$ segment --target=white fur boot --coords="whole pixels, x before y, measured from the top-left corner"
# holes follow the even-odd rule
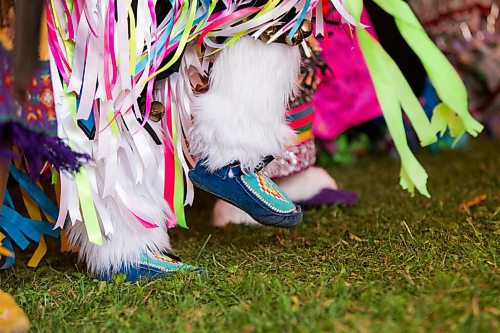
[[[85,224],[78,219],[72,222],[68,221],[65,227],[71,244],[79,248],[79,258],[86,263],[88,270],[92,273],[99,276],[110,276],[118,272],[121,268],[128,267],[139,259],[140,255],[147,251],[153,253],[170,250],[170,243],[167,231],[167,217],[171,210],[163,197],[164,162],[162,146],[157,146],[148,134],[144,136],[144,144],[148,145],[152,153],[150,165],[144,166],[139,178],[137,163],[133,156],[134,151],[141,148],[135,146],[129,133],[124,131],[122,136],[116,137],[119,142],[117,150],[117,160],[112,171],[114,178],[112,195],[106,194],[106,182],[111,181],[107,163],[111,163],[106,159],[96,159],[95,164],[85,167],[92,181],[97,185],[93,194],[93,201],[99,221],[104,244],[98,245],[90,242]],[[155,224],[147,227],[140,222],[141,218]],[[99,141],[91,142],[95,150],[99,144]],[[153,125],[155,129],[159,132],[158,125]]]
[[[253,171],[261,162],[264,157],[271,155],[280,155],[284,147],[293,143],[295,135],[285,122],[285,114],[289,100],[297,87],[297,80],[300,68],[300,53],[298,48],[276,43],[268,44],[250,37],[243,37],[230,47],[221,51],[212,68],[210,75],[210,84],[208,92],[196,96],[193,101],[194,122],[190,135],[190,150],[193,156],[203,159],[211,172],[238,160],[245,171]]]

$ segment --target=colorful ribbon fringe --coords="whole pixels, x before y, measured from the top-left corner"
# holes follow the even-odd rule
[[[161,200],[168,202],[170,210],[166,212],[169,227],[179,224],[185,226],[183,206],[192,202],[192,185],[184,175],[188,172],[189,157],[183,156],[186,146],[181,128],[187,120],[175,110],[182,107],[183,102],[172,97],[171,90],[179,87],[166,85],[161,97],[166,105],[172,105],[169,121],[162,121],[158,136],[163,138],[162,159],[155,157],[158,151],[150,145],[143,127],[148,117],[155,87],[153,78],[169,69],[178,62],[187,46],[195,43],[207,47],[201,65],[206,70],[207,57],[231,45],[242,36],[247,35],[257,38],[270,27],[280,24],[284,15],[295,9],[295,17],[279,28],[269,43],[286,34],[289,38],[298,30],[303,20],[316,17],[316,34],[323,34],[322,0],[270,0],[263,7],[251,7],[252,0],[224,0],[225,10],[215,13],[216,0],[169,0],[172,9],[162,22],[156,22],[155,0],[139,0],[135,13],[129,0],[48,0],[47,17],[55,97],[57,105],[60,136],[68,140],[75,150],[91,154],[96,162],[74,178],[62,175],[61,180],[62,198],[57,226],[61,227],[68,213],[72,222],[85,221],[89,238],[93,243],[100,244],[113,230],[104,200],[115,196],[124,214],[131,214],[147,228],[158,227],[162,221],[149,215],[147,208],[133,204],[135,192],[120,191],[120,185],[128,176],[140,193],[150,193],[155,199],[157,195],[148,189],[147,168],[159,170],[163,186]],[[431,42],[407,5],[401,0],[375,0],[383,9],[393,15],[403,35],[421,58],[444,105],[438,108],[430,123],[394,62],[381,47],[366,31],[360,19],[363,0],[330,0],[331,4],[339,13],[345,23],[355,26],[360,44],[367,61],[384,114],[402,161],[401,185],[411,191],[415,188],[424,195],[429,196],[426,186],[427,174],[411,152],[406,141],[401,112],[402,108],[414,126],[422,144],[427,145],[436,141],[437,133],[448,125],[453,127],[452,132],[458,135],[466,131],[476,136],[482,127],[468,114],[466,93],[458,76],[446,59]],[[89,120],[92,116],[96,135],[91,142],[76,125],[76,120]],[[127,155],[128,175],[117,173],[121,151]],[[145,89],[146,108],[144,116],[140,112],[137,99]],[[106,169],[103,176],[99,174],[97,167]],[[187,187],[185,200],[183,177]]]

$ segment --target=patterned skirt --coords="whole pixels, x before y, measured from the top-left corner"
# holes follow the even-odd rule
[[[73,152],[57,135],[57,124],[50,72],[50,65],[48,61],[42,61],[27,89],[26,102],[21,106],[14,97],[13,86],[14,79],[11,35],[8,28],[0,29],[0,160],[15,160],[10,166],[11,183],[9,182],[9,191],[18,186],[21,190],[21,198],[6,191],[2,206],[0,217],[0,270],[7,269],[15,263],[15,249],[27,250],[32,243],[39,243],[27,266],[36,267],[46,252],[45,236],[57,238],[60,232],[49,220],[56,220],[58,216],[58,207],[36,184],[43,170],[51,166],[62,171],[72,172],[78,170],[82,163],[88,160],[87,156]],[[24,210],[28,215],[21,214]]]
[[[36,179],[47,163],[62,171],[76,171],[86,159],[84,155],[73,152],[57,135],[57,124],[54,105],[54,101],[50,75],[50,65],[48,61],[42,61],[27,91],[27,102],[21,106],[14,98],[12,87],[14,78],[11,46],[4,41],[9,41],[7,28],[0,31],[1,36],[0,49],[0,159],[10,159],[16,156],[11,147],[16,147],[17,157],[21,156],[25,159],[31,176]]]

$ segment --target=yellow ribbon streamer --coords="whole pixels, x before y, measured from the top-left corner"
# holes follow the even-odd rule
[[[118,136],[120,135],[120,133],[115,117],[114,111],[111,108],[108,112],[108,115],[109,125],[113,134],[113,135]]]
[[[135,54],[137,40],[136,42],[136,25],[134,13],[130,2],[128,2],[128,5],[130,32],[129,46],[130,52],[130,64],[129,73],[131,77],[135,76],[136,66],[136,52]]]
[[[44,236],[42,235],[37,248],[34,253],[31,259],[29,260],[28,265],[29,267],[36,268],[39,264],[41,260],[45,255],[47,252],[47,247]]]
[[[0,231],[0,260],[2,256],[5,256],[14,257],[14,253],[13,253],[9,250],[6,248],[2,246],[2,242],[4,238],[5,239],[6,236],[2,233]]]

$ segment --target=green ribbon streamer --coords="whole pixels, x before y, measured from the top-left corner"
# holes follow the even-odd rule
[[[172,98],[171,102],[172,124],[172,132],[173,152],[175,161],[174,164],[175,175],[174,186],[174,207],[173,207],[177,222],[177,226],[178,225],[183,228],[188,229],[185,215],[184,194],[184,179],[182,166],[178,156],[179,152],[176,144],[178,140],[178,135],[176,118],[177,114],[175,107],[174,101]]]
[[[111,109],[108,111],[108,115],[109,125],[111,130],[114,136],[119,136],[120,134],[120,132],[116,121],[115,116],[113,109]]]
[[[75,176],[75,179],[77,186],[80,203],[82,214],[88,237],[90,242],[97,245],[103,245],[103,240],[99,222],[96,210],[93,203],[93,199],[86,169],[83,166]]]
[[[442,103],[435,108],[432,119],[432,125],[436,132],[440,133],[440,136],[443,136],[449,127],[451,137],[455,138],[453,145],[455,145],[466,131],[464,124],[459,118],[447,105]]]
[[[54,185],[58,184],[58,172],[56,168],[55,170],[54,166],[52,169],[51,167],[51,185]]]
[[[401,160],[400,185],[413,194],[415,187],[423,196],[430,197],[427,187],[428,176],[424,168],[418,161],[409,147],[403,122],[402,109],[407,115],[415,130],[422,146],[428,145],[437,141],[437,131],[443,133],[449,127],[452,135],[460,136],[466,131],[475,136],[482,130],[482,125],[473,118],[468,111],[467,100],[467,93],[464,85],[457,73],[452,66],[430,39],[409,6],[401,0],[373,0],[385,11],[394,16],[399,30],[407,42],[420,58],[443,104],[434,110],[433,120],[429,121],[423,109],[397,65],[375,38],[359,25],[356,30],[358,41],[366,61],[383,114]],[[347,0],[346,3],[353,17],[360,22],[363,5],[363,0]]]
[[[472,117],[468,110],[468,100],[466,88],[457,72],[444,55],[428,36],[410,7],[406,2],[399,0],[374,0],[382,9],[393,16],[400,31],[404,39],[421,60],[436,91],[441,100],[452,110],[456,113],[462,122],[466,131],[473,136],[477,136],[482,131],[483,127],[479,122]]]
[[[103,241],[99,222],[93,200],[92,193],[88,179],[88,176],[86,166],[82,166],[77,173],[74,174],[76,184],[77,188],[82,215],[87,232],[88,237],[90,242],[98,245],[102,245]],[[75,123],[76,121],[76,95],[73,93],[66,93],[66,100],[70,109],[74,115]],[[67,91],[67,85],[63,82],[63,89]],[[70,147],[73,148],[71,144],[70,142]]]

